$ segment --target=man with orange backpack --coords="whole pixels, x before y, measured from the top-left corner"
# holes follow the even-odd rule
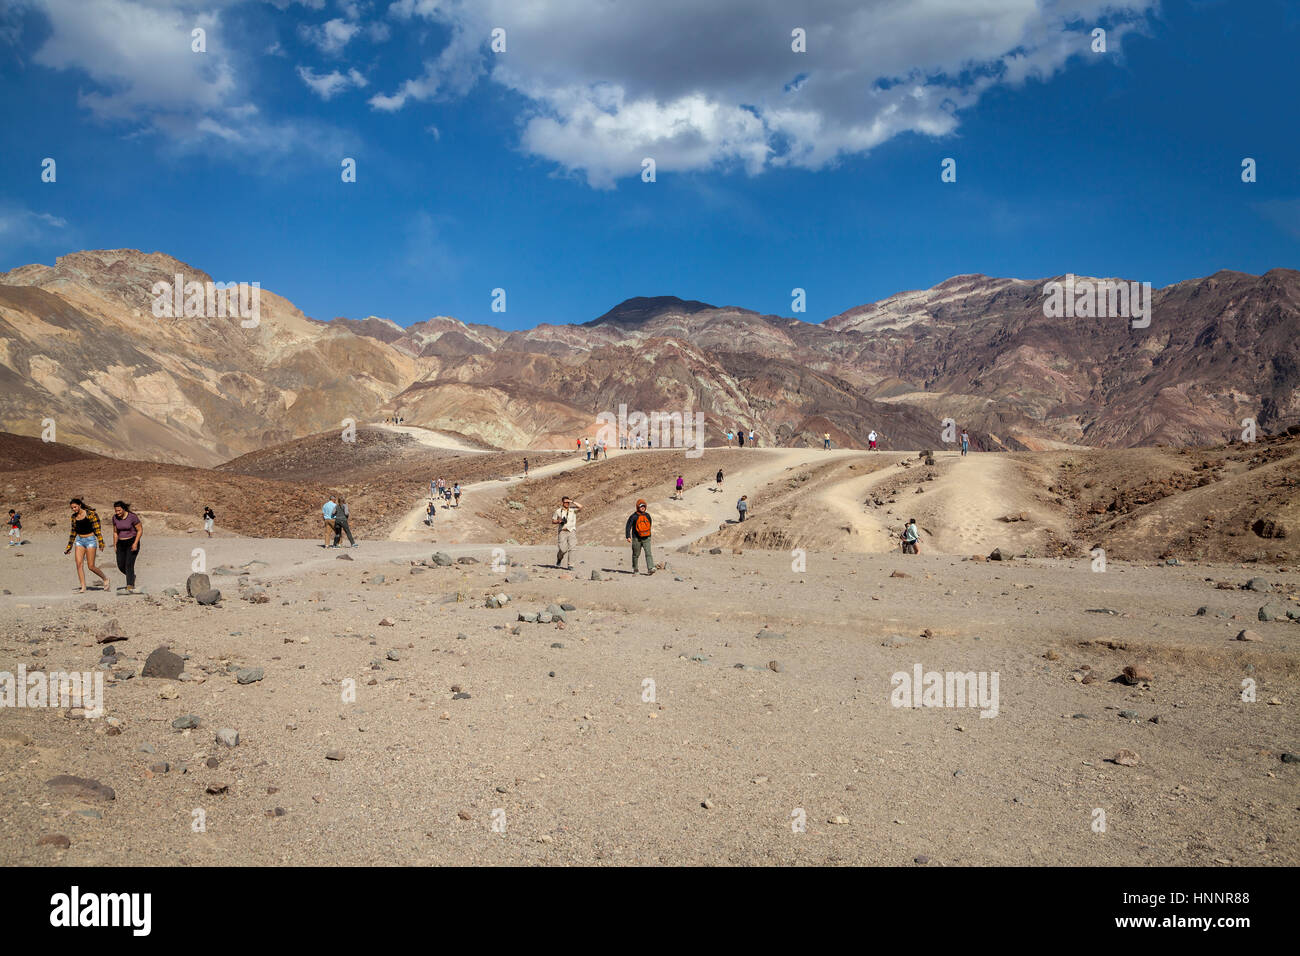
[[[636,503],[636,509],[626,522],[625,537],[632,547],[632,574],[637,574],[639,556],[644,552],[648,576],[656,572],[651,547],[652,520],[647,510],[647,502],[640,498]]]

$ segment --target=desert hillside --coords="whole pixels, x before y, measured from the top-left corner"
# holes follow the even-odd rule
[[[1051,280],[1010,280],[970,274],[853,309],[818,323],[662,295],[629,299],[596,318],[509,332],[441,315],[405,328],[380,317],[316,321],[270,289],[262,289],[255,327],[233,316],[154,316],[156,282],[209,282],[211,275],[162,253],[99,249],[62,256],[52,265],[25,265],[0,275],[0,429],[35,437],[52,418],[60,441],[95,453],[205,467],[288,440],[398,414],[411,424],[459,436],[472,447],[564,449],[579,435],[594,435],[601,412],[703,412],[709,445],[733,428],[753,429],[763,446],[811,447],[828,431],[838,447],[862,448],[873,430],[889,449],[932,448],[943,441],[945,419],[966,430],[981,451],[1214,445],[1239,435],[1247,417],[1266,435],[1300,421],[1300,272],[1278,268],[1259,276],[1227,271],[1153,290],[1149,327],[1133,328],[1127,318],[1048,318],[1043,289]]]

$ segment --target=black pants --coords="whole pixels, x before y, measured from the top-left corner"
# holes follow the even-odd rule
[[[138,555],[138,550],[132,550],[134,539],[126,541],[117,541],[116,546],[116,561],[119,572],[125,575],[127,587],[133,587],[136,581],[135,566]]]
[[[343,534],[346,534],[350,545],[354,545],[355,541],[351,532],[347,518],[341,518],[336,515],[334,520],[335,526],[335,531],[333,543],[337,547]]]

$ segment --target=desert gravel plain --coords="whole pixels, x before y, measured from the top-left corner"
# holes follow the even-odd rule
[[[981,561],[953,554],[808,550],[801,572],[788,552],[688,546],[655,554],[663,570],[632,578],[625,548],[580,545],[573,575],[548,566],[553,547],[512,545],[493,553],[493,546],[378,540],[338,552],[301,539],[146,537],[141,596],[68,592],[76,582],[60,536],[41,535],[0,555],[0,670],[94,670],[109,647],[104,718],[83,720],[60,709],[0,709],[0,862],[31,865],[521,864],[1294,865],[1300,861],[1300,768],[1282,757],[1300,751],[1300,625],[1284,614],[1299,608],[1300,574],[1273,565],[1111,562],[1101,574],[1084,558]],[[893,707],[891,675],[923,670],[998,673],[997,716],[973,708]],[[202,546],[219,605],[202,607],[185,594],[193,547]],[[182,679],[139,677],[147,656],[161,646],[184,658]],[[66,773],[112,789],[56,789],[47,782]],[[518,621],[553,604],[574,608],[547,624]],[[1128,666],[1142,671],[1135,685],[1115,681]],[[1243,679],[1255,681],[1256,701],[1242,701]],[[1133,767],[1112,761],[1123,749],[1139,755]],[[238,731],[237,747],[216,742],[224,729]],[[1257,620],[1264,605],[1281,610],[1281,620]],[[263,676],[241,684],[236,672],[255,667]],[[173,729],[188,714],[199,726]]]

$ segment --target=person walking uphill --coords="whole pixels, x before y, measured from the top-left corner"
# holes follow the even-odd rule
[[[334,495],[330,495],[327,501],[322,508],[322,513],[325,526],[325,532],[324,547],[329,547],[331,543],[331,537],[334,531],[334,525],[333,518],[337,508],[336,500]]]
[[[653,575],[655,568],[651,546],[652,520],[647,509],[647,502],[640,498],[636,503],[636,508],[625,524],[625,537],[632,547],[632,573],[636,575],[639,556],[644,552],[646,563],[646,574]]]
[[[94,565],[97,549],[102,549],[104,544],[99,518],[94,509],[87,508],[82,499],[73,497],[70,501],[71,513],[70,532],[65,555],[76,549],[74,558],[79,581],[81,594],[86,591],[84,567],[87,567],[103,581],[104,591],[109,589],[108,576]]]
[[[582,506],[565,495],[561,502],[561,507],[554,512],[552,523],[557,525],[557,546],[556,567],[563,567],[567,570],[573,570],[572,565],[573,553],[576,546],[576,514],[582,510]]]
[[[135,566],[140,544],[143,537],[143,526],[138,516],[131,511],[126,503],[121,500],[114,502],[114,516],[112,520],[117,568],[126,578],[125,591],[129,594],[134,593],[136,579]]]
[[[748,509],[747,495],[742,495],[738,501],[736,506],[739,516],[739,521],[742,522],[745,520]]]

